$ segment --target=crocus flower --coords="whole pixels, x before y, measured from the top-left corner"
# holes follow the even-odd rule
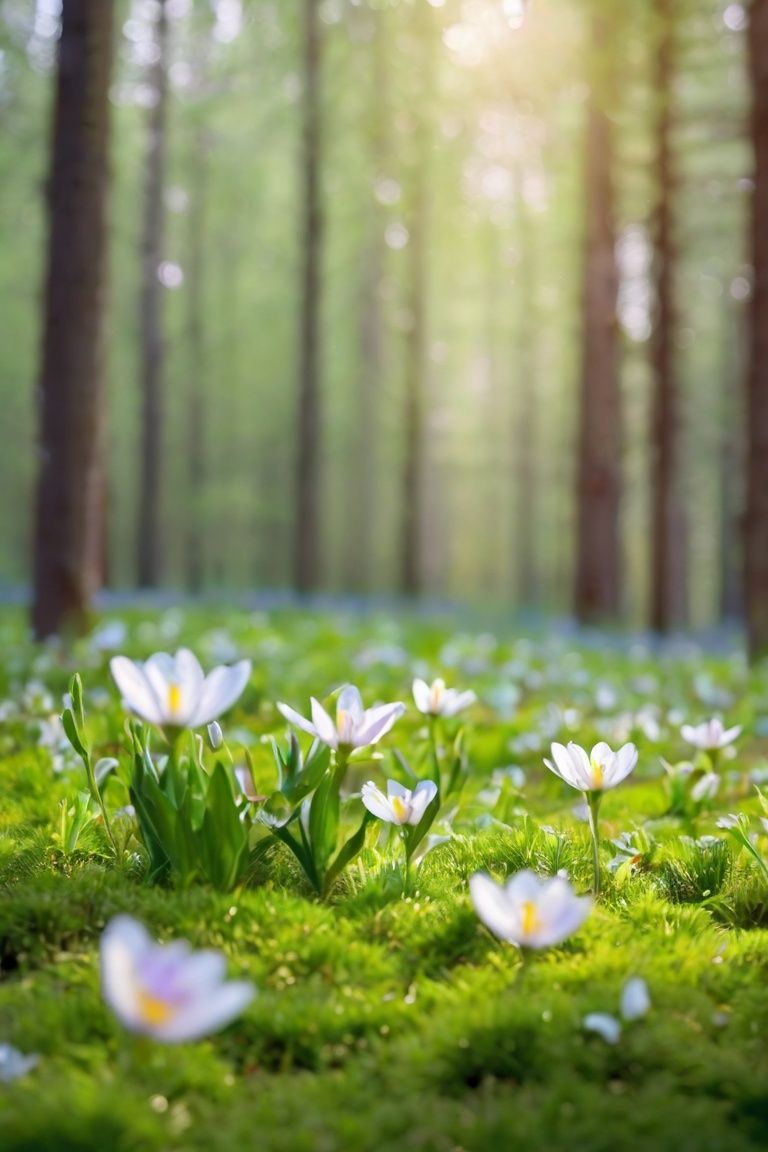
[[[558,743],[552,743],[551,750],[554,763],[545,759],[546,766],[556,775],[573,787],[585,792],[599,792],[616,787],[631,773],[637,764],[638,754],[635,744],[627,743],[614,753],[606,742],[600,742],[595,745],[590,754],[573,742],[566,746]]]
[[[209,950],[193,952],[185,941],[178,941],[165,945],[156,944],[139,922],[122,914],[109,923],[101,938],[101,980],[104,999],[123,1025],[130,1030],[169,1043],[195,1040],[221,1029],[239,1015],[251,1001],[255,990],[249,982],[225,982],[226,959],[220,952]]]
[[[286,704],[278,703],[277,708],[287,721],[336,750],[343,749],[347,751],[376,744],[392,727],[396,721],[405,711],[405,705],[401,703],[383,704],[365,711],[358,688],[348,684],[341,691],[337,699],[335,721],[315,698],[311,698],[311,721],[306,719]]]
[[[558,944],[578,929],[589,913],[592,902],[590,898],[576,896],[569,882],[561,876],[546,878],[540,877],[530,870],[522,870],[501,886],[481,871],[470,878],[470,893],[476,912],[483,923],[499,938],[515,945],[538,949]]]
[[[683,725],[681,729],[681,735],[686,742],[702,751],[710,751],[719,750],[727,746],[737,739],[743,728],[738,725],[726,730],[720,718],[713,718],[697,726]]]
[[[645,1017],[651,1006],[649,991],[646,982],[640,977],[632,977],[625,984],[622,990],[620,1005],[621,1014],[625,1020],[632,1021]]]
[[[39,1058],[35,1055],[24,1055],[11,1045],[7,1043],[0,1043],[0,1083],[10,1083],[24,1076],[38,1064]]]
[[[171,728],[197,728],[209,724],[232,706],[244,690],[251,673],[251,661],[244,660],[232,666],[218,666],[206,676],[194,654],[187,649],[180,649],[175,656],[158,652],[142,664],[121,656],[111,659],[110,669],[127,708],[148,723]]]
[[[462,710],[472,705],[476,700],[476,694],[470,690],[460,692],[455,689],[448,689],[442,679],[434,680],[431,685],[422,679],[417,678],[413,682],[412,689],[414,701],[417,708],[422,714],[431,716],[452,717]]]
[[[386,796],[371,780],[362,786],[361,795],[364,806],[375,816],[387,822],[402,826],[407,824],[415,826],[419,824],[427,808],[437,794],[437,784],[431,780],[420,781],[412,792],[396,781],[388,779]]]

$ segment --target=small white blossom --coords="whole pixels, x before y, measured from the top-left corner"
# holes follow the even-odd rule
[[[110,669],[127,708],[146,722],[162,727],[179,728],[198,728],[208,724],[232,707],[244,690],[251,673],[251,661],[244,660],[232,666],[217,666],[206,676],[194,654],[187,649],[180,649],[175,656],[158,652],[142,664],[119,655],[111,660]]]
[[[476,700],[476,694],[470,690],[460,692],[455,689],[446,688],[444,680],[438,678],[429,685],[424,679],[416,678],[413,682],[412,689],[415,705],[420,712],[425,715],[449,718],[473,704]]]
[[[545,758],[544,763],[556,775],[573,787],[585,792],[612,789],[624,780],[635,768],[639,755],[634,744],[628,743],[614,753],[604,741],[595,745],[590,754],[577,744],[570,742],[567,746],[557,743],[552,744],[551,751],[554,763]]]
[[[720,750],[735,741],[741,733],[742,727],[738,725],[726,730],[720,718],[714,718],[697,726],[683,725],[681,729],[681,736],[689,744],[703,751]]]
[[[577,897],[568,881],[561,876],[542,878],[528,869],[515,874],[505,885],[499,885],[487,875],[481,872],[474,874],[469,880],[471,897],[479,918],[499,938],[514,944],[538,949],[560,943],[578,929],[587,917],[592,905],[590,897]]]
[[[412,792],[396,781],[388,779],[386,795],[371,781],[364,784],[361,793],[362,802],[371,813],[384,821],[398,825],[418,825],[425,814],[426,810],[437,794],[437,785],[431,780],[420,781]]]
[[[306,719],[285,703],[278,703],[277,708],[286,720],[334,749],[354,749],[376,744],[393,726],[397,720],[405,711],[405,705],[400,702],[380,705],[367,710],[363,706],[361,695],[356,687],[347,684],[341,691],[337,699],[335,721],[315,698],[311,698],[311,721]]]

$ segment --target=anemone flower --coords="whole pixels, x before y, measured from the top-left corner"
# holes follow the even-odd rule
[[[599,805],[604,791],[615,787],[628,777],[638,762],[638,753],[634,744],[626,743],[615,753],[606,742],[598,742],[589,754],[573,741],[566,746],[554,742],[551,747],[553,762],[545,758],[544,762],[549,769],[571,786],[583,792],[587,803],[593,847],[593,859],[595,879],[595,893],[599,894],[600,882],[599,834],[598,821]]]
[[[232,666],[217,666],[206,676],[194,654],[187,649],[180,649],[175,656],[158,652],[141,664],[119,655],[110,661],[111,672],[127,708],[146,722],[170,729],[192,729],[208,725],[233,706],[245,688],[251,673],[251,661],[244,660]]]
[[[412,792],[396,781],[388,779],[386,796],[371,780],[362,786],[361,796],[364,806],[375,816],[387,822],[400,826],[408,825],[415,826],[419,824],[427,808],[437,794],[437,784],[431,780],[420,781]]]
[[[414,701],[418,711],[427,716],[449,718],[473,704],[477,698],[475,693],[471,690],[461,691],[447,688],[443,679],[435,679],[431,685],[422,679],[418,678],[413,681],[412,689]]]
[[[568,881],[561,876],[540,877],[530,870],[523,870],[510,878],[505,885],[498,884],[485,873],[475,873],[469,880],[471,898],[480,920],[499,938],[517,946],[539,949],[558,944],[577,930],[588,916],[592,902],[589,897],[577,897]]]
[[[103,997],[122,1024],[130,1031],[148,1036],[160,1042],[173,1043],[195,1040],[222,1029],[244,1010],[256,991],[250,982],[229,982],[225,981],[226,959],[222,953],[210,950],[193,952],[184,940],[160,946],[151,938],[142,925],[129,916],[119,915],[108,924],[101,938],[101,980]]]
[[[552,743],[551,750],[554,763],[545,759],[546,766],[567,783],[585,793],[602,791],[614,788],[630,774],[637,764],[638,753],[634,744],[626,743],[615,754],[606,742],[598,742],[590,752],[571,741],[567,746],[557,743]]]
[[[696,726],[683,725],[681,729],[681,736],[690,745],[700,750],[709,752],[718,751],[734,742],[741,735],[742,727],[738,725],[726,730],[720,718],[713,718]]]
[[[348,753],[354,749],[374,745],[391,729],[397,720],[405,711],[405,705],[401,702],[380,705],[367,710],[363,707],[362,698],[357,688],[346,684],[339,693],[334,720],[315,698],[311,698],[311,722],[286,704],[278,703],[277,708],[289,723],[318,739],[336,751]]]

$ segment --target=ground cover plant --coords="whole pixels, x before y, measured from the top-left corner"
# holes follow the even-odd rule
[[[596,643],[551,631],[523,636],[507,622],[490,630],[440,617],[294,612],[216,612],[197,609],[112,614],[84,640],[33,647],[20,612],[0,616],[0,1142],[3,1150],[390,1149],[602,1148],[759,1149],[767,1137],[768,838],[762,789],[768,780],[768,672],[733,652],[709,653],[691,642],[659,648],[641,640]],[[195,663],[156,662],[149,696],[128,663],[190,649],[207,672],[226,665],[183,711]]]

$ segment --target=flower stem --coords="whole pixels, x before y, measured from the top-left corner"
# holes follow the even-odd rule
[[[439,731],[439,718],[435,715],[429,715],[429,729],[432,761],[433,763],[433,779],[440,787],[441,781],[441,769],[439,753],[438,735]]]
[[[106,832],[115,856],[116,860],[120,861],[120,854],[103,799],[96,779],[91,760],[90,755],[84,760],[90,792],[100,811],[103,819]]]
[[[594,881],[594,893],[596,897],[600,894],[600,853],[598,815],[602,792],[598,790],[593,790],[585,793],[589,815],[589,825],[591,834],[593,851]]]

